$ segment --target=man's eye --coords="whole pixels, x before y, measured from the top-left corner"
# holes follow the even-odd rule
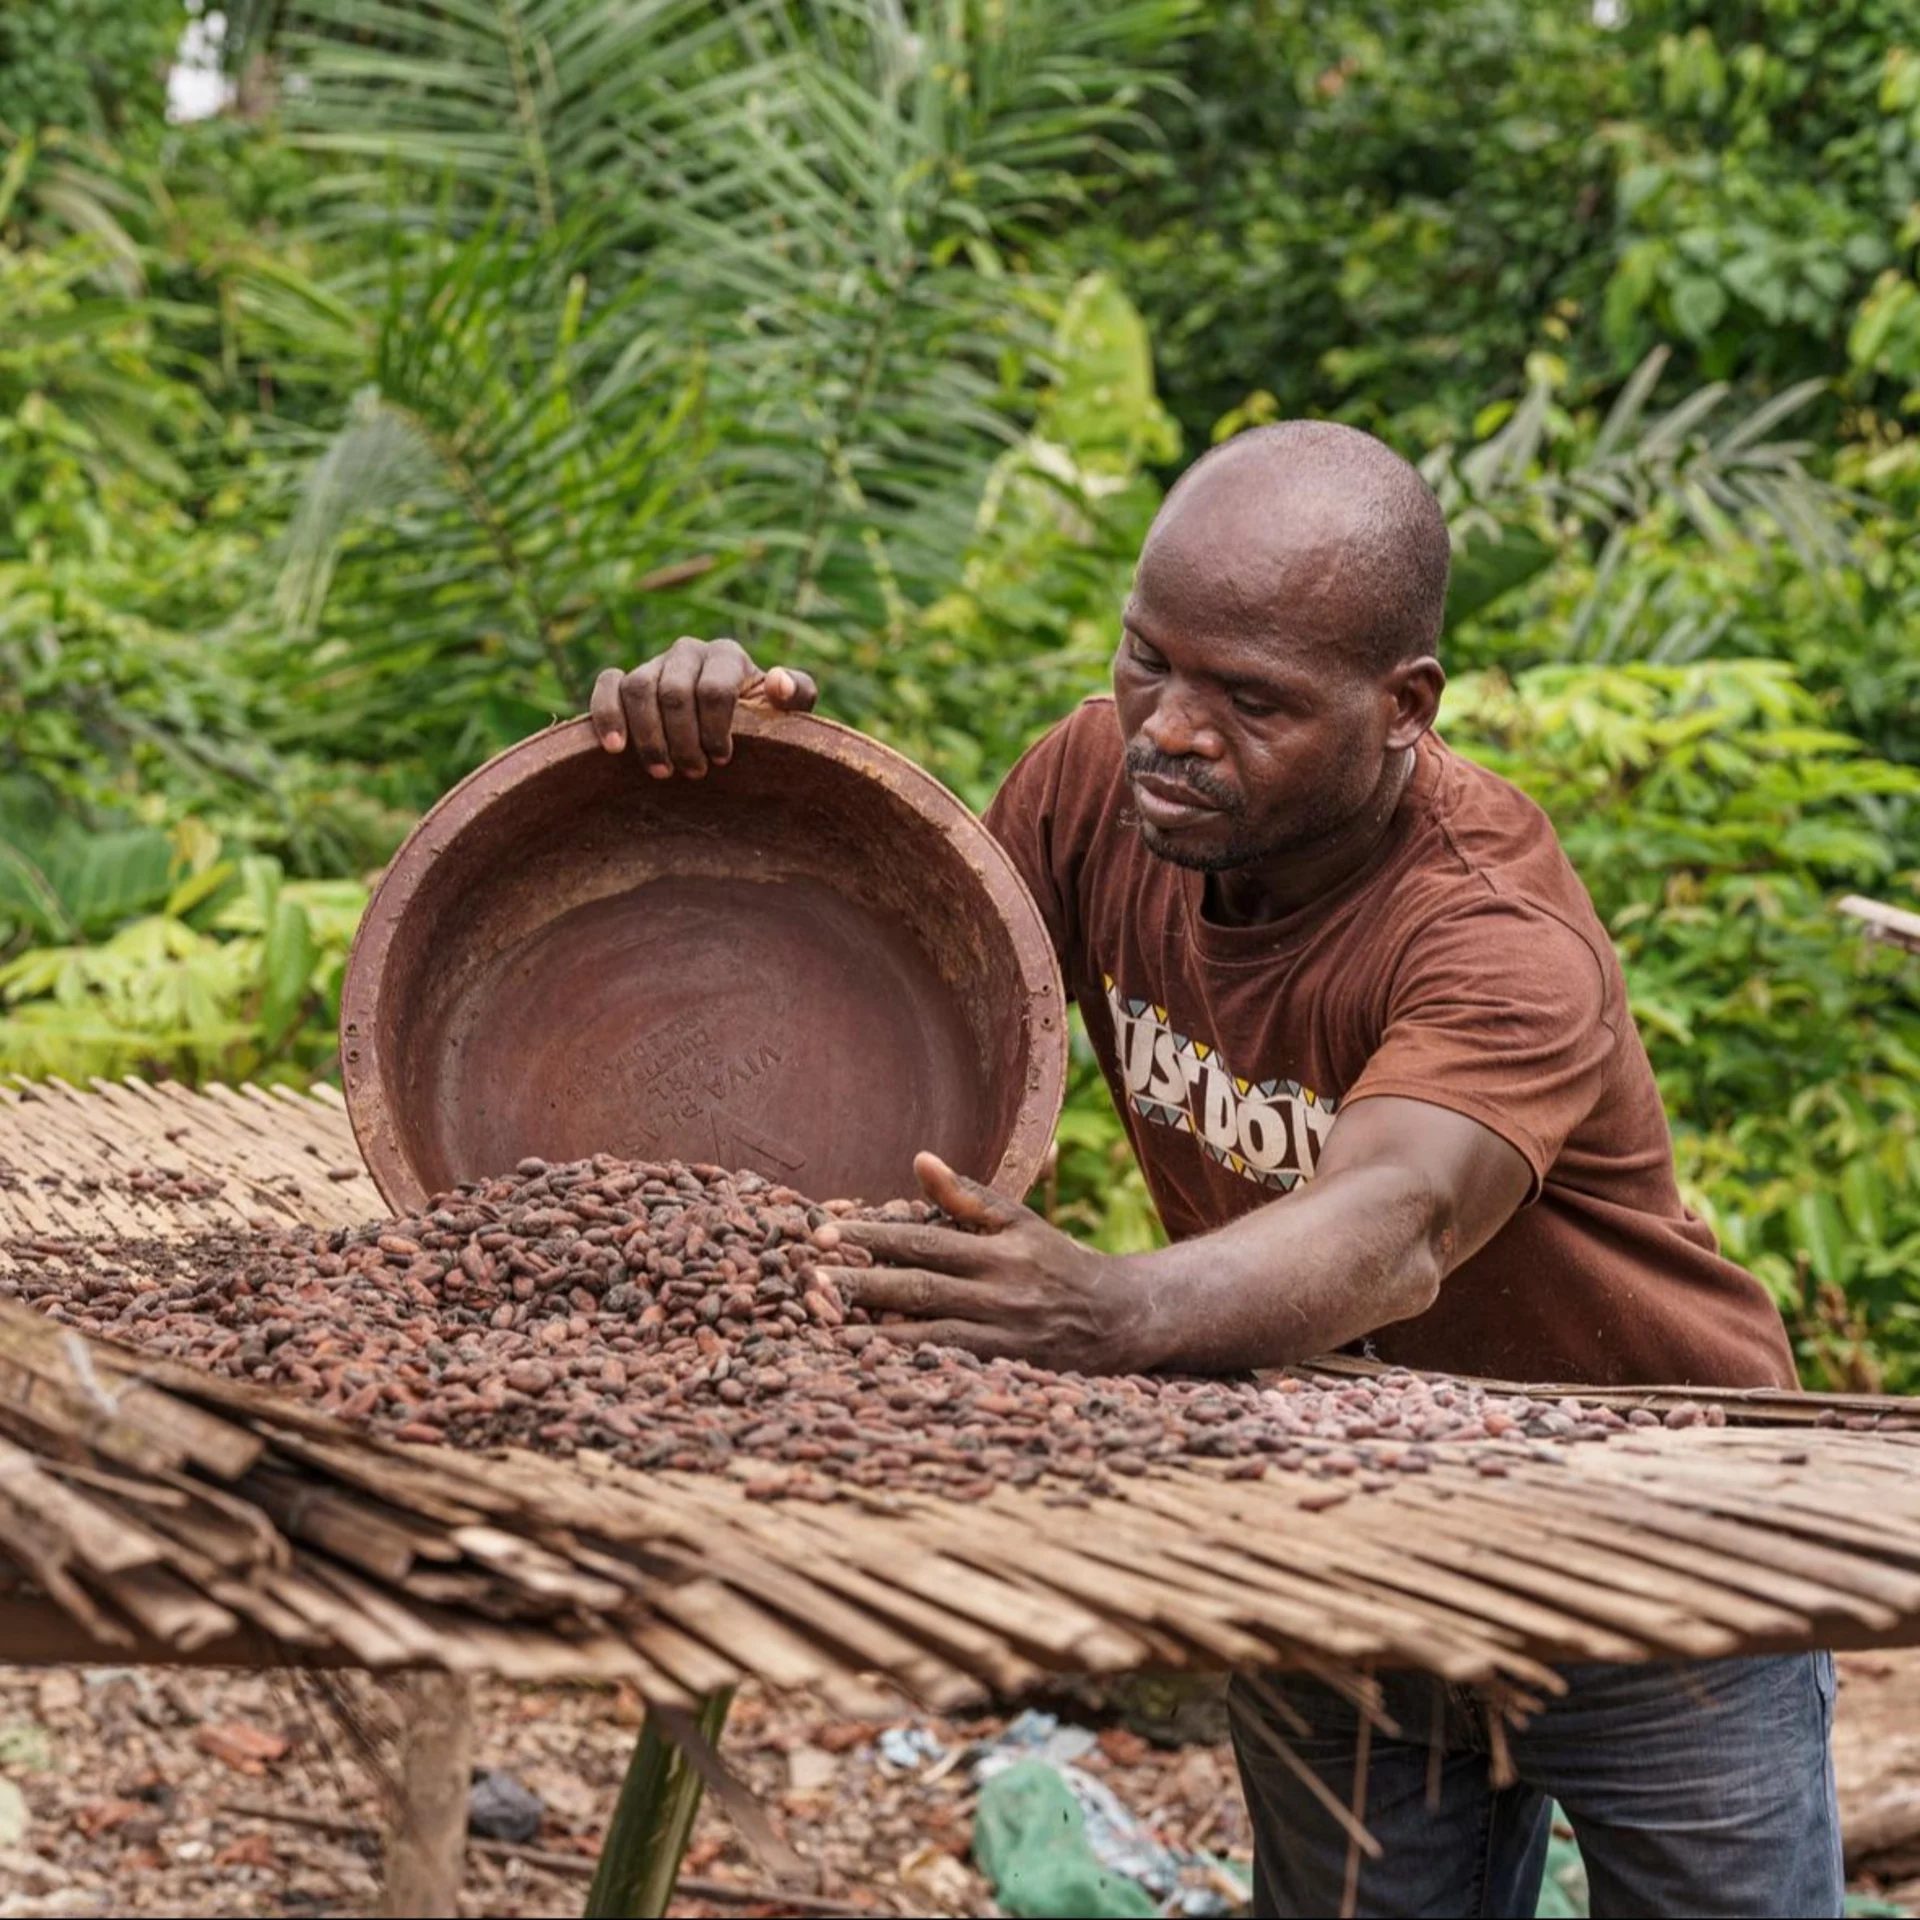
[[[1247,717],[1259,718],[1272,716],[1280,710],[1276,704],[1250,696],[1236,694],[1230,697],[1235,711]]]
[[[1166,660],[1156,651],[1137,640],[1129,642],[1129,656],[1133,664],[1149,672],[1160,672],[1165,670]]]

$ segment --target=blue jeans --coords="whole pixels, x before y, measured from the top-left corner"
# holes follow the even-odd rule
[[[1415,1673],[1382,1675],[1385,1708],[1400,1733],[1372,1736],[1362,1818],[1385,1853],[1360,1860],[1356,1912],[1376,1916],[1532,1916],[1550,1837],[1549,1801],[1557,1800],[1579,1839],[1595,1916],[1836,1916],[1843,1911],[1844,1879],[1829,1737],[1836,1678],[1825,1653],[1669,1664],[1569,1666],[1567,1692],[1507,1739],[1518,1783],[1493,1788],[1484,1709],[1472,1693]],[[1316,1681],[1290,1673],[1234,1682],[1228,1694],[1234,1741],[1255,1837],[1254,1915],[1321,1916],[1340,1913],[1351,1848],[1346,1832],[1276,1754],[1263,1729],[1282,1740],[1343,1806],[1351,1806],[1358,1720],[1352,1706]],[[1259,1696],[1267,1686],[1308,1725],[1304,1736]]]

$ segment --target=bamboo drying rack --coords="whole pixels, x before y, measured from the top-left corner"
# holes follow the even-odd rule
[[[1049,1673],[1292,1664],[1356,1680],[1373,1666],[1410,1666],[1536,1698],[1556,1687],[1553,1663],[1920,1642],[1920,1434],[1900,1430],[1915,1403],[1851,1396],[1745,1397],[1726,1429],[1642,1430],[1545,1464],[1516,1443],[1504,1478],[1489,1478],[1442,1447],[1434,1470],[1368,1493],[1293,1473],[1235,1482],[1204,1460],[1170,1463],[1087,1507],[1040,1489],[1003,1488],[975,1504],[848,1488],[834,1505],[749,1500],[740,1477],[634,1472],[593,1454],[565,1463],[513,1451],[475,1455],[382,1443],[265,1391],[91,1343],[20,1310],[6,1316],[0,1395],[15,1471],[1,1496],[68,1579],[0,1604],[0,1654],[17,1659],[94,1657],[120,1633],[152,1658],[486,1670],[521,1678],[620,1677],[675,1712],[744,1678],[855,1698],[875,1674],[939,1709],[1033,1688]],[[84,1264],[102,1236],[176,1238],[264,1215],[343,1225],[381,1212],[334,1096],[57,1082],[0,1088],[0,1264]],[[162,1182],[198,1174],[196,1198],[165,1198]],[[1807,1426],[1820,1412],[1876,1430]]]

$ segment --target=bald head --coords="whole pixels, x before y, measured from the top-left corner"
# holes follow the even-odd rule
[[[1168,495],[1143,547],[1136,590],[1168,611],[1242,632],[1269,632],[1320,650],[1336,650],[1370,672],[1437,651],[1451,555],[1445,522],[1436,496],[1412,466],[1370,434],[1331,422],[1297,421],[1249,430],[1215,448],[1190,467]]]

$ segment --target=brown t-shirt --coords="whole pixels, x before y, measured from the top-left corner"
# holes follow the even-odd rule
[[[1178,1239],[1215,1228],[1309,1179],[1338,1110],[1371,1096],[1408,1096],[1466,1114],[1509,1141],[1533,1171],[1530,1198],[1484,1249],[1450,1274],[1427,1313],[1377,1330],[1368,1347],[1388,1363],[1533,1381],[1792,1386],[1795,1374],[1781,1317],[1757,1281],[1718,1254],[1712,1231],[1679,1198],[1665,1114],[1610,941],[1544,814],[1514,787],[1427,738],[1389,832],[1363,871],[1309,907],[1260,926],[1221,926],[1202,917],[1203,876],[1151,856],[1129,819],[1120,734],[1111,700],[1090,700],[1040,741],[1011,772],[986,816],[1037,900],[1167,1231]]]

